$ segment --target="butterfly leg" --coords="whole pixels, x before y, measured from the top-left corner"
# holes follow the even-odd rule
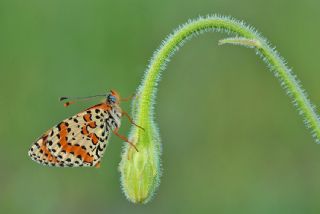
[[[135,94],[132,94],[132,95],[126,98],[120,98],[120,100],[125,102],[129,101],[134,98],[135,98]]]
[[[128,143],[135,148],[136,151],[139,152],[136,146],[131,142],[124,136],[118,133],[118,128],[115,128],[113,131],[114,134],[123,140]]]
[[[133,120],[129,115],[127,112],[123,111],[122,110],[122,115],[127,117],[130,123],[143,130],[146,130],[144,128],[136,124]]]

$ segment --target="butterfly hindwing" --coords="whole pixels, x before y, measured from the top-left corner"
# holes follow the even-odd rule
[[[116,127],[120,127],[120,120],[121,114],[117,108],[111,108],[111,106],[105,103],[101,103],[90,108],[85,111],[63,121],[49,130],[34,143],[29,151],[29,156],[35,161],[42,164],[53,166],[67,167],[88,166],[94,166],[99,167],[101,159],[106,148],[108,139],[110,135],[110,131]]]

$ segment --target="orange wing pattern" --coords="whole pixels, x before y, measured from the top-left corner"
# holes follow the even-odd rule
[[[32,145],[28,153],[32,160],[42,164],[51,166],[70,167],[92,166],[99,167],[100,165],[100,161],[105,151],[110,134],[111,131],[120,127],[121,110],[119,106],[112,106],[107,103],[101,103],[90,108],[74,116],[64,120],[63,121],[46,132]]]

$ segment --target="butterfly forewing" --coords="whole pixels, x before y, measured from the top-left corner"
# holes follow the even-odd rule
[[[101,103],[90,108],[85,111],[63,121],[49,130],[33,144],[29,151],[29,156],[35,161],[45,165],[65,167],[90,166],[94,166],[99,167],[101,159],[106,148],[108,139],[112,130],[120,126],[121,109],[117,106],[112,107],[105,103]]]

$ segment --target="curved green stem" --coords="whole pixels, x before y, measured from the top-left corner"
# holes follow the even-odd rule
[[[227,17],[209,16],[205,18],[201,17],[181,26],[165,39],[159,49],[155,52],[145,73],[145,75],[137,91],[138,98],[133,102],[133,116],[137,124],[145,128],[145,132],[137,127],[132,127],[129,139],[135,143],[140,152],[134,152],[131,147],[125,146],[120,167],[122,186],[127,197],[130,201],[144,203],[149,201],[159,183],[159,179],[161,174],[160,159],[161,147],[160,143],[159,132],[155,125],[153,113],[157,89],[156,87],[160,79],[161,72],[165,69],[167,63],[173,55],[188,39],[206,32],[224,32],[236,36],[233,38],[228,38],[220,41],[220,44],[234,44],[254,48],[256,52],[263,60],[278,79],[287,93],[292,99],[294,105],[303,117],[306,125],[310,130],[316,142],[320,142],[320,122],[315,110],[300,85],[297,79],[286,65],[284,61],[265,39],[258,34],[253,28],[249,27],[243,23]]]

